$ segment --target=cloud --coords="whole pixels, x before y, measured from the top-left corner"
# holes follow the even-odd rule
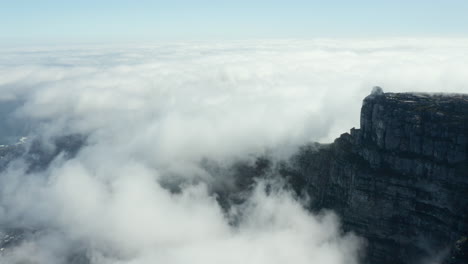
[[[468,77],[463,71],[468,65],[468,39],[388,39],[381,40],[244,41],[225,43],[203,43],[199,42],[137,46],[122,46],[13,48],[0,51],[0,103],[12,106],[2,113],[11,120],[6,138],[19,137],[26,133],[47,137],[75,133],[87,134],[87,145],[72,159],[59,157],[43,172],[25,173],[20,161],[0,174],[0,229],[23,228],[39,230],[15,247],[10,248],[1,256],[11,262],[28,259],[44,263],[66,262],[70,252],[87,255],[95,263],[188,263],[357,263],[364,244],[358,237],[341,232],[338,218],[331,212],[315,215],[304,209],[301,202],[279,184],[271,192],[266,186],[272,183],[260,181],[243,203],[233,205],[229,212],[224,211],[210,188],[212,180],[229,181],[227,175],[206,171],[199,163],[206,158],[224,164],[266,152],[285,157],[299,145],[312,141],[330,142],[341,133],[358,126],[361,101],[376,84],[386,91],[468,92]],[[162,177],[181,177],[188,181],[175,193],[161,185]],[[23,124],[25,119],[34,126],[14,128],[14,124]]]

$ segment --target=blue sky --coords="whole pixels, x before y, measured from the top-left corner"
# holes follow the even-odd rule
[[[0,0],[0,42],[5,43],[94,42],[138,42],[168,40],[250,39],[263,38],[300,38],[335,37],[464,37],[468,35],[468,0],[462,0],[372,0],[330,0],[326,1],[302,0],[238,0],[234,1],[186,0],[155,1],[141,0],[136,1],[112,0],[82,0],[78,1],[60,0]]]

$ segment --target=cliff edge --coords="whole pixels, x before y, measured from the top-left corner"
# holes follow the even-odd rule
[[[290,180],[294,188],[300,193],[305,193],[311,198],[310,209],[315,210],[326,208],[335,210],[342,218],[344,229],[353,231],[367,239],[366,259],[368,263],[423,263],[438,262],[447,258],[451,251],[451,245],[468,233],[468,95],[456,94],[449,95],[434,94],[386,93],[378,89],[363,100],[360,129],[351,129],[350,133],[343,134],[331,144],[323,147],[303,147],[282,170],[281,174]]]

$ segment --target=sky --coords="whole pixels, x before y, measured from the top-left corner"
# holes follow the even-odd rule
[[[350,37],[468,37],[468,2],[464,0],[420,0],[406,1],[402,0],[384,1],[359,0],[355,1],[333,0],[329,1],[299,0],[283,1],[269,0],[214,1],[210,0],[190,1],[185,0],[163,1],[94,0],[70,1],[48,0],[38,1],[30,0],[2,1],[0,11],[0,42],[4,44],[78,43],[113,42],[149,42],[171,40],[249,39],[282,38],[294,38],[307,39],[311,38]]]

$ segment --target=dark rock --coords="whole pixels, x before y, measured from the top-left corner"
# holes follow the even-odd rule
[[[311,199],[310,209],[315,210],[326,208],[334,209],[342,217],[344,228],[355,232],[368,239],[367,263],[417,263],[428,257],[442,254],[455,241],[468,232],[468,164],[467,160],[468,114],[468,95],[399,94],[376,91],[364,100],[361,113],[361,128],[342,135],[332,144],[317,151],[304,147],[282,171],[282,175],[290,179],[298,193],[306,192]]]

